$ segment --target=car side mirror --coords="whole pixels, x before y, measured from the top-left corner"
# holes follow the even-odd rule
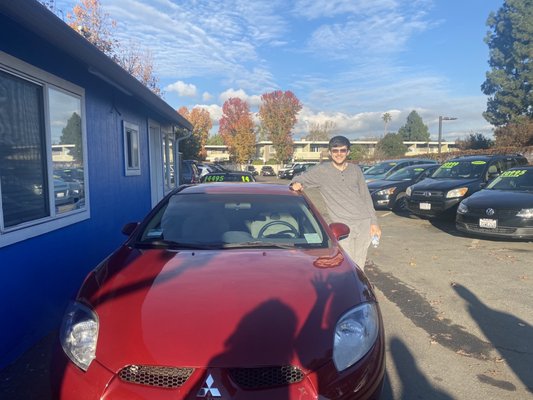
[[[334,236],[337,240],[341,240],[347,238],[350,232],[350,229],[346,224],[342,223],[331,223],[329,226]]]
[[[124,235],[129,236],[133,233],[138,226],[140,224],[137,222],[132,222],[128,223],[123,226],[121,231]]]

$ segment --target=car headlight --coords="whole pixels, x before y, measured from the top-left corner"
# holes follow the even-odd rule
[[[467,205],[463,202],[461,202],[458,207],[457,212],[457,213],[461,214],[465,214],[468,213],[468,209]]]
[[[334,336],[333,360],[336,368],[339,372],[344,370],[359,361],[371,348],[374,344],[378,335],[379,325],[379,318],[376,303],[364,303],[352,309],[341,317],[336,326]]]
[[[95,357],[97,340],[99,327],[99,322],[96,313],[84,305],[78,302],[72,302],[67,309],[62,322],[60,333],[60,342],[65,353],[73,363],[86,372]]]
[[[406,190],[406,196],[410,197],[412,192],[412,186],[409,186]]]
[[[461,187],[463,188],[459,188],[452,190],[448,191],[446,195],[446,198],[451,198],[462,197],[467,193],[468,189],[467,187]]]
[[[376,194],[379,195],[392,195],[394,192],[396,188],[397,187],[392,187],[390,188],[384,189],[377,192]]]
[[[516,216],[524,218],[533,218],[533,208],[528,208],[530,209],[523,209],[519,211],[516,215]]]

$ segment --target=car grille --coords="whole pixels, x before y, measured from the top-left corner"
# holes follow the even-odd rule
[[[238,385],[246,389],[256,389],[280,386],[297,383],[303,380],[304,374],[299,368],[292,366],[277,366],[275,367],[247,368],[236,368],[230,370],[230,374],[233,381]]]
[[[512,210],[498,209],[494,209],[494,214],[488,217],[490,218],[514,217],[516,216],[516,214],[521,210]],[[470,207],[468,212],[469,216],[478,216],[483,218],[487,218],[486,210],[490,207],[486,207],[485,208],[481,208],[471,209]]]
[[[194,369],[192,368],[177,368],[173,367],[151,366],[130,365],[119,371],[119,376],[122,381],[148,386],[152,386],[166,388],[174,388],[181,387],[193,373]]]
[[[444,197],[444,193],[441,191],[413,191],[412,195],[410,196],[420,199],[428,199],[426,200],[433,199],[439,199]]]

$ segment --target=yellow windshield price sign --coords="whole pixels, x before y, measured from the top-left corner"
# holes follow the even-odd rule
[[[460,164],[458,163],[460,162],[447,162],[445,163],[440,167],[445,168],[449,169],[454,167]]]
[[[205,182],[223,182],[224,180],[224,176],[222,175],[209,175],[205,177]]]
[[[504,177],[519,177],[525,174],[526,174],[527,170],[512,170],[510,171],[506,171],[504,172],[499,176]]]
[[[474,165],[482,165],[486,164],[486,161],[472,161],[471,164]]]

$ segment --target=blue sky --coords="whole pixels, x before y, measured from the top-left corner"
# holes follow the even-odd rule
[[[213,133],[217,132],[222,103],[232,96],[247,100],[253,112],[257,111],[261,94],[275,90],[291,90],[303,104],[294,133],[295,139],[305,135],[310,124],[334,121],[337,133],[346,135],[351,139],[378,138],[384,134],[383,112],[393,115],[388,131],[396,131],[405,124],[408,113],[416,109],[428,126],[432,138],[437,139],[439,115],[459,118],[442,124],[444,140],[454,140],[477,132],[491,137],[493,128],[482,116],[488,98],[479,90],[488,69],[488,48],[483,39],[487,31],[486,21],[490,11],[498,11],[504,0],[230,0],[100,0],[103,8],[117,23],[116,35],[123,41],[147,47],[151,50],[165,99],[173,108],[202,106],[209,110],[214,121]],[[56,0],[56,7],[65,13],[71,10],[76,1]]]

